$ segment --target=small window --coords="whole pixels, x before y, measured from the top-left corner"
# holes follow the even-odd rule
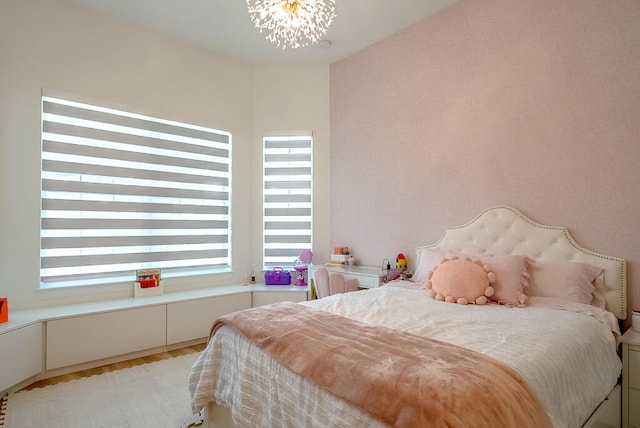
[[[42,288],[133,280],[135,269],[162,268],[164,277],[230,270],[230,197],[231,133],[49,96],[42,96],[41,264],[40,275]]]
[[[312,137],[311,133],[274,134],[263,137],[263,266],[267,270],[277,266],[284,267],[292,267],[302,249],[312,249]]]

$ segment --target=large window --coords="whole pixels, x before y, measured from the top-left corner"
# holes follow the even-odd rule
[[[163,277],[179,275],[228,271],[230,267],[230,201],[231,133],[170,121],[50,96],[42,96],[42,163],[41,224],[41,288],[133,280],[135,269],[148,268],[163,268]]]
[[[266,270],[276,266],[291,267],[302,249],[312,249],[312,138],[311,133],[268,134],[263,140],[263,249],[263,265]]]

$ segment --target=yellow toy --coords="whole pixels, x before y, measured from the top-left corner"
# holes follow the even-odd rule
[[[407,266],[407,260],[403,253],[399,253],[396,258],[396,267],[397,269],[401,269],[402,271],[406,270]]]

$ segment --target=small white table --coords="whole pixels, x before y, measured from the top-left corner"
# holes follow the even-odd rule
[[[333,273],[339,273],[343,275],[346,280],[351,279],[357,279],[359,283],[359,288],[376,288],[382,285],[386,273],[387,272],[375,267],[357,265],[353,266],[333,264],[327,264],[323,265],[313,265],[308,268],[308,276],[310,284],[315,282],[315,274],[318,268],[326,268],[329,272],[329,276]]]
[[[623,350],[623,402],[622,411],[623,427],[635,427],[640,428],[640,332],[630,329],[622,336]]]

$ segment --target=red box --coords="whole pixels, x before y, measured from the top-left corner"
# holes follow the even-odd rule
[[[158,281],[154,278],[150,278],[152,279],[139,279],[138,282],[140,283],[140,287],[143,288],[148,288],[157,287],[158,285]]]
[[[6,298],[0,298],[0,323],[4,323],[8,322],[8,299]]]
[[[272,271],[265,271],[265,285],[290,285],[291,281],[291,273],[285,270],[281,267],[274,267]]]

